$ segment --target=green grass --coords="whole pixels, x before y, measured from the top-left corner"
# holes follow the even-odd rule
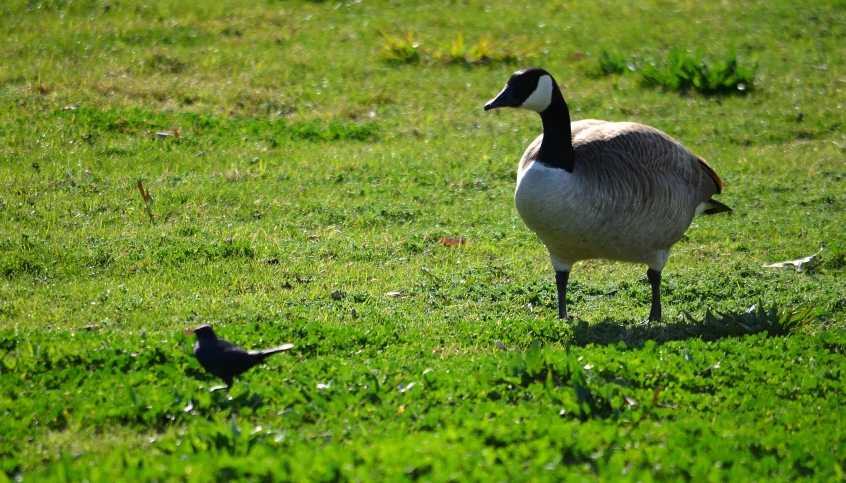
[[[846,329],[846,146],[843,105],[846,2],[586,2],[574,4],[330,2],[14,1],[0,3],[0,416],[0,479],[32,481],[409,480],[829,480],[843,477],[846,460],[843,429]],[[675,247],[663,276],[664,322],[645,327],[650,295],[644,267],[588,260],[575,266],[568,295],[573,322],[557,322],[554,280],[545,250],[518,218],[513,203],[516,162],[541,127],[536,114],[481,110],[514,71],[529,62],[554,73],[575,118],[638,121],[662,129],[711,162],[726,184],[721,199],[734,213],[698,219]],[[606,50],[624,59],[667,59],[673,50],[719,63],[733,49],[741,66],[755,66],[755,89],[742,96],[682,95],[642,86],[636,75],[592,76]],[[181,331],[203,323],[213,324],[220,335],[250,348],[293,342],[297,347],[246,374],[228,394],[206,390],[220,383],[202,371]],[[385,62],[386,34],[413,32],[421,57],[413,62]],[[806,257],[824,248],[813,270],[763,268],[763,264]],[[466,244],[443,243],[442,237],[465,238]]]

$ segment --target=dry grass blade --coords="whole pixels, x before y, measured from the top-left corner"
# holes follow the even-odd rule
[[[660,403],[658,402],[660,394],[664,387],[659,385],[655,387],[652,400],[652,405],[657,407],[664,408],[674,409],[678,407],[676,404],[668,403]]]
[[[438,285],[443,285],[443,280],[442,280],[431,272],[430,270],[424,267],[421,267],[421,271],[434,282]]]

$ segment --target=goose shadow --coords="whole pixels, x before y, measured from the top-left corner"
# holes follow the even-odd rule
[[[707,312],[703,317],[697,319],[684,311],[679,320],[673,321],[626,324],[620,321],[607,319],[595,324],[590,324],[580,319],[572,325],[574,345],[583,346],[591,344],[608,346],[623,342],[629,347],[641,349],[648,340],[660,343],[697,339],[705,341],[715,341],[723,338],[738,337],[766,332],[769,337],[784,336],[799,327],[795,324],[788,324],[773,310],[759,309],[742,312],[716,313]]]

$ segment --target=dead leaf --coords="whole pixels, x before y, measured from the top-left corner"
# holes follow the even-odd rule
[[[640,406],[638,402],[632,398],[624,395],[623,398],[626,403],[627,404],[632,407],[638,407]]]
[[[817,256],[822,252],[821,248],[816,254],[806,257],[800,259],[781,262],[772,263],[768,264],[764,264],[763,267],[768,268],[782,268],[791,265],[795,266],[797,272],[802,272],[805,268],[812,269],[816,261]]]
[[[454,238],[456,237],[451,237],[441,236],[437,243],[447,246],[456,247],[462,247],[466,244],[466,240],[462,237]]]
[[[388,297],[398,297],[402,296],[402,292],[397,291],[393,291],[391,292],[387,292],[385,295]]]
[[[495,343],[496,347],[503,351],[508,351],[508,349],[506,345],[502,342],[500,340],[496,340]]]
[[[568,57],[568,61],[570,62],[574,62],[582,59],[586,55],[583,53],[578,51],[573,53]]]
[[[331,297],[334,300],[339,300],[342,298],[341,293],[337,290],[334,291],[330,293]]]

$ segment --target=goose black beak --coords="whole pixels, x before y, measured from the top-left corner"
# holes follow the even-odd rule
[[[504,89],[493,99],[484,106],[485,111],[492,109],[504,107],[519,107],[519,105],[514,98],[511,87],[506,85]]]

